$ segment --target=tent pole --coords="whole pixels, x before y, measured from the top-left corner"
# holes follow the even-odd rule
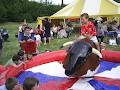
[[[66,22],[64,18],[64,22],[63,25],[64,23],[63,27],[66,28]]]
[[[64,18],[64,24],[66,27],[66,22]]]

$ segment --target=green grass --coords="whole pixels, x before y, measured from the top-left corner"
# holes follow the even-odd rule
[[[114,46],[106,44],[105,48],[108,50],[119,51],[120,51],[120,46]],[[107,37],[103,40],[107,43],[108,43],[108,39],[110,38]]]
[[[15,37],[15,33],[19,32],[18,31],[18,28],[20,24],[18,23],[2,23],[4,24],[0,24],[0,28],[4,27],[5,28],[8,30],[10,37],[9,38],[9,42],[4,42],[3,44],[4,48],[3,46],[3,52],[1,56],[0,57],[0,64],[4,64],[10,59],[11,59],[12,56],[18,51],[19,47],[19,45],[17,39]],[[35,27],[35,26],[34,22],[33,24],[30,24],[30,26]]]
[[[0,28],[4,27],[5,28],[8,30],[10,37],[9,38],[9,42],[4,42],[3,47],[4,45],[3,50],[3,52],[1,56],[0,57],[0,64],[4,64],[3,65],[10,59],[11,59],[11,58],[19,49],[19,45],[17,39],[15,37],[15,33],[19,32],[18,31],[18,28],[20,24],[21,23],[2,23],[4,24],[0,24]],[[60,49],[60,47],[63,43],[68,41],[74,38],[74,36],[73,36],[68,39],[57,39],[51,40],[51,44],[48,46],[47,47],[49,47],[48,50],[56,50]],[[42,43],[40,47],[39,46],[39,51],[42,52],[44,52],[46,50],[46,45],[45,47]],[[35,28],[36,26],[36,24],[34,23],[30,23],[29,26],[32,26],[30,27]]]
[[[17,39],[15,37],[15,33],[19,32],[18,31],[18,28],[20,24],[18,23],[2,23],[4,24],[0,24],[0,28],[3,27],[7,29],[9,33],[10,37],[9,38],[9,42],[4,42],[4,45],[2,46],[4,46],[2,55],[0,57],[0,64],[4,65],[10,58],[11,60],[11,58],[19,49],[19,45]],[[48,45],[48,50],[53,50],[51,51],[55,50],[59,50],[61,45],[66,42],[72,40],[73,40],[78,36],[74,34],[75,35],[73,35],[69,38],[57,39],[51,40],[51,42],[49,46]],[[116,46],[112,46],[106,45],[106,48],[110,50],[113,50],[120,51],[120,47]],[[45,47],[42,43],[39,48],[39,49],[40,52],[44,52],[46,49],[46,45]],[[29,25],[33,28],[35,28],[36,24],[34,23],[30,23]]]

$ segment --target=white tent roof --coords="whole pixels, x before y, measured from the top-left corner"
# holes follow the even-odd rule
[[[77,0],[72,3],[68,5],[50,17],[55,18],[63,18],[68,17],[66,18],[71,17],[78,17],[83,13],[88,13],[90,15],[112,15],[119,14],[120,12],[120,4],[115,2],[116,1],[110,0]]]

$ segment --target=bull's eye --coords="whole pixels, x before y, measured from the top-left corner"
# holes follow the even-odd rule
[[[84,62],[85,61],[85,57],[79,57],[77,61],[79,62],[77,63],[81,63],[80,64]]]

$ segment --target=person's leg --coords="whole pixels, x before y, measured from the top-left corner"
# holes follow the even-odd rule
[[[41,41],[43,44],[44,40],[44,35],[43,34],[39,35],[41,36]]]
[[[91,39],[95,44],[98,50],[101,51],[100,48],[100,46],[96,36],[93,36]]]
[[[49,46],[51,37],[50,39],[50,37],[46,37],[46,42],[45,47],[45,51],[49,51]]]
[[[54,32],[51,31],[50,35],[51,39],[54,39],[54,34],[53,36]]]
[[[104,40],[104,36],[101,37],[101,42],[105,41]]]
[[[47,38],[45,36],[44,38],[44,45],[46,45],[46,42]]]
[[[100,44],[99,43],[95,43],[98,50],[101,51],[100,46]]]
[[[100,39],[99,44],[101,44],[102,40],[102,36],[99,36],[99,41]]]
[[[100,37],[101,36],[97,36],[97,39],[99,43],[101,42]]]
[[[66,31],[67,35],[67,39],[69,37],[69,33],[70,32]]]
[[[2,49],[0,49],[0,57],[2,54]]]
[[[55,34],[55,38],[57,38],[57,31]]]
[[[48,37],[48,42],[50,45],[51,38],[52,37]]]
[[[55,32],[53,32],[53,38],[55,38]]]

